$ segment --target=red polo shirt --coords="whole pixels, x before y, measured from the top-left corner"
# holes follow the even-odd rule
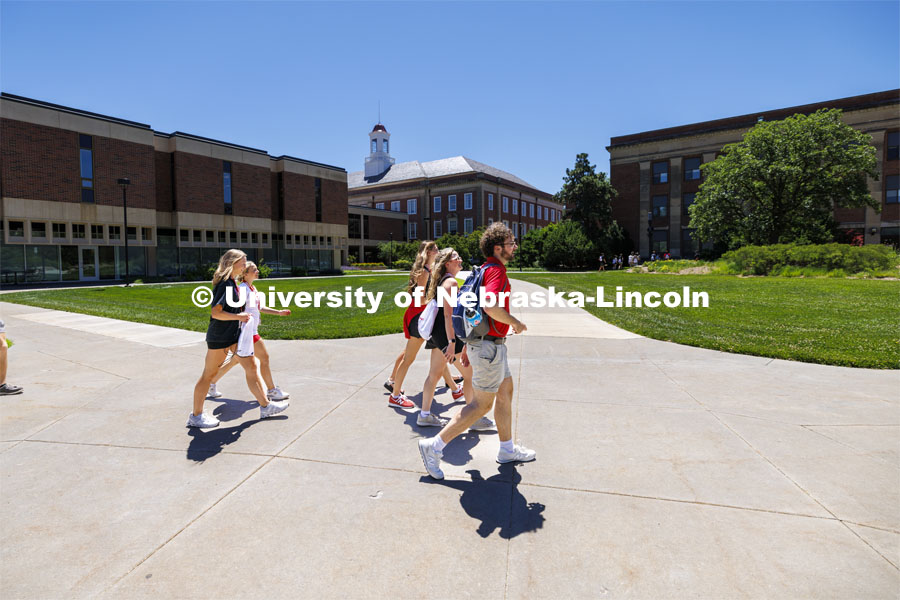
[[[485,269],[483,277],[482,284],[487,293],[499,294],[501,292],[510,292],[511,288],[506,269],[502,262],[493,257],[486,259],[484,266]],[[503,337],[507,335],[510,325],[490,319],[491,327],[488,335],[499,337]],[[509,311],[509,296],[501,297],[498,295],[496,305]],[[498,265],[487,268],[488,264]]]

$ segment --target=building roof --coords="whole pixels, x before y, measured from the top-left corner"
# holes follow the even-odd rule
[[[387,133],[387,131],[384,125],[379,122],[374,127],[372,131],[372,132],[381,131]]]
[[[886,105],[900,103],[900,89],[891,90],[816,103],[772,110],[679,126],[614,137],[611,138],[608,150],[629,145],[735,129],[743,129],[752,127],[760,120],[780,120],[796,114],[809,114],[823,108],[837,108],[845,111],[866,109]]]
[[[509,182],[530,188],[540,192],[541,190],[512,174],[468,158],[463,156],[454,157],[425,162],[413,161],[394,164],[383,173],[377,176],[366,178],[363,170],[349,173],[348,178],[348,186],[350,190],[376,185],[381,185],[426,178],[430,179],[448,176],[472,173],[480,173],[493,178],[501,178]]]

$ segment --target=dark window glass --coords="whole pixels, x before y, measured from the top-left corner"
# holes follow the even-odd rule
[[[46,237],[46,223],[31,223],[31,233],[32,237],[42,238]]]
[[[218,231],[218,242],[222,244],[224,244],[226,240],[226,235],[224,231],[220,231],[219,233]]]
[[[659,184],[660,183],[667,183],[668,179],[668,162],[658,162],[652,164],[653,183]]]
[[[235,232],[229,232],[229,237],[231,245],[232,244],[237,244],[237,233]]]
[[[66,223],[53,223],[52,227],[53,237],[56,238],[66,238]]]
[[[693,230],[689,229],[682,230],[682,234],[681,257],[687,259],[693,259],[699,249],[699,246],[693,238]]]
[[[206,231],[206,242],[209,243],[213,243],[214,241],[214,232],[210,231]]]
[[[690,206],[694,202],[695,198],[695,194],[691,193],[683,194],[682,201],[682,212],[684,216],[689,216],[689,212],[688,210]]]
[[[684,169],[685,181],[698,180],[700,179],[700,169],[701,159],[696,157],[694,158],[688,158],[684,160]]]
[[[136,240],[137,238],[136,231],[136,227],[128,227],[127,230],[127,239],[130,240]]]
[[[83,179],[90,180],[93,178],[92,157],[92,150],[82,148],[80,151],[80,174]]]
[[[193,230],[193,240],[195,243],[199,243],[202,241],[201,238],[201,231],[199,230]]]
[[[242,245],[246,245],[248,242],[248,236],[247,232],[241,232],[240,236],[241,242]]]
[[[232,166],[230,161],[223,161],[223,176],[224,198],[224,210],[225,214],[233,214],[232,199]]]
[[[263,233],[262,236],[262,244],[264,245],[268,244],[268,235],[267,233]]]
[[[887,134],[887,160],[895,160],[900,158],[900,132],[891,132]]]
[[[320,178],[315,178],[315,200],[316,222],[322,222],[322,187]]]
[[[92,137],[84,134],[79,134],[79,154],[80,170],[82,193],[82,202],[90,203],[94,203],[93,181]]]
[[[377,152],[377,140],[373,139],[372,141],[371,139],[371,152],[373,153]]]
[[[663,217],[667,216],[668,202],[668,197],[664,195],[660,196],[654,196],[652,200],[653,208],[653,217]]]
[[[652,238],[652,249],[658,253],[663,253],[668,251],[668,230],[654,230]]]
[[[80,148],[92,149],[92,136],[84,134],[79,134],[79,144]]]
[[[120,226],[109,226],[109,232],[108,230],[110,240],[116,240],[120,239]]]
[[[252,233],[251,234],[251,242],[253,245],[257,245],[258,243],[258,234],[254,232]]]
[[[890,175],[885,178],[886,190],[885,203],[898,203],[898,188],[900,188],[900,176],[896,175]]]
[[[94,203],[94,190],[86,187],[83,187],[81,191],[82,192],[81,197],[82,195],[82,202],[89,203]]]
[[[85,225],[81,224],[73,224],[72,226],[73,238],[78,239],[85,239]]]
[[[389,140],[385,139],[384,141],[383,139],[383,151],[386,153],[390,152],[389,151]]]
[[[103,239],[103,225],[91,225],[91,239]]]
[[[880,232],[881,234],[881,243],[896,248],[900,247],[900,227],[882,227]]]
[[[79,261],[78,254],[79,248],[76,246],[60,246],[60,261],[62,281],[75,280],[79,280]]]
[[[180,231],[180,241],[183,242],[189,242],[190,238],[189,231],[190,230],[182,229]]]
[[[152,228],[148,228],[144,227],[146,228],[142,228],[142,239],[145,241],[152,241]]]

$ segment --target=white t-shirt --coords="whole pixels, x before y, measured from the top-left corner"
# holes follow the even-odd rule
[[[251,317],[246,323],[241,324],[240,336],[238,341],[237,356],[253,356],[254,353],[253,348],[254,347],[253,338],[258,332],[258,328],[260,320],[260,303],[255,291],[251,287],[248,283],[245,282],[240,284],[238,290],[239,294],[245,294],[246,300],[244,307],[244,312],[250,313]]]

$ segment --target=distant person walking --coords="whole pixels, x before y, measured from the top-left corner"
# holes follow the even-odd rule
[[[21,394],[24,391],[22,387],[10,384],[6,382],[8,359],[8,349],[4,321],[0,319],[0,396],[13,395]]]
[[[535,451],[514,444],[512,438],[511,407],[514,387],[507,357],[506,336],[510,327],[521,335],[528,327],[508,312],[509,298],[510,285],[505,266],[513,257],[517,245],[511,231],[502,222],[495,222],[487,228],[480,240],[480,248],[486,259],[482,284],[486,294],[492,294],[498,300],[494,306],[481,306],[490,324],[490,331],[482,339],[467,344],[466,353],[473,370],[474,402],[467,404],[435,437],[420,440],[418,445],[426,470],[431,477],[441,480],[444,476],[440,466],[443,450],[447,444],[474,424],[494,406],[496,423],[500,445],[497,461],[503,463],[535,460]]]
[[[238,340],[240,336],[240,324],[251,320],[251,315],[238,307],[231,307],[227,301],[229,294],[235,299],[239,297],[236,283],[234,278],[242,274],[246,265],[246,254],[240,250],[232,249],[222,255],[213,278],[213,297],[209,322],[206,338],[208,348],[203,371],[194,388],[193,401],[193,410],[187,422],[188,427],[209,428],[219,426],[219,421],[213,416],[203,412],[204,401],[212,380],[225,360],[229,350],[236,354]],[[260,406],[260,419],[266,418],[284,411],[290,404],[286,401],[269,401],[266,396],[256,359],[252,356],[242,357],[235,355],[236,359],[244,369],[248,387]]]

